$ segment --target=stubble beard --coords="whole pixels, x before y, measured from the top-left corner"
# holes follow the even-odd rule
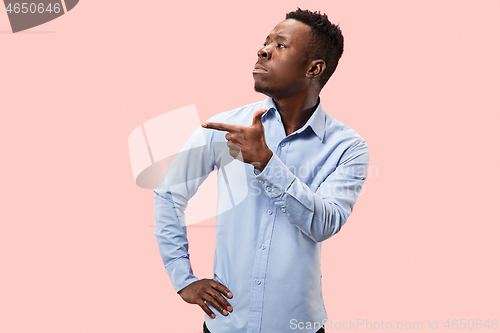
[[[254,90],[257,92],[262,93],[266,95],[267,95],[268,91],[269,90],[259,84],[258,82],[255,82],[254,86]]]

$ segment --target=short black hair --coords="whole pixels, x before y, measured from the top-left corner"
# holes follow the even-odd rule
[[[308,10],[302,10],[298,7],[297,10],[286,14],[286,19],[294,19],[308,25],[311,29],[311,36],[309,44],[310,52],[309,57],[323,60],[326,64],[326,70],[319,78],[320,89],[324,86],[335,70],[342,55],[344,47],[344,39],[339,26],[333,24],[328,20],[328,16],[319,12],[312,12]]]

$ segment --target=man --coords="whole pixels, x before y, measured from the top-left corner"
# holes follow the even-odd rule
[[[334,71],[343,51],[343,37],[338,27],[330,23],[326,15],[298,9],[272,30],[258,54],[258,59],[253,71],[255,90],[269,96],[266,100],[217,115],[197,130],[168,170],[155,192],[155,232],[166,269],[177,292],[185,302],[199,305],[206,314],[203,332],[228,333],[324,332],[322,327],[327,319],[322,296],[320,262],[321,242],[338,232],[349,216],[366,177],[369,156],[366,143],[356,132],[326,114],[321,107],[319,93]],[[199,279],[194,276],[190,265],[183,208],[208,174],[216,168],[218,172],[218,209],[213,279]],[[244,197],[238,205],[233,198],[239,195]]]

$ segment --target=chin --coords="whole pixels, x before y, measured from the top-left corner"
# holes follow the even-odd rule
[[[257,92],[262,93],[269,96],[269,90],[265,87],[264,87],[257,82],[255,82],[254,86],[254,90]]]

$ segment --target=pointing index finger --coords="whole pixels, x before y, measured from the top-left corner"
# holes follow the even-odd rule
[[[202,122],[202,127],[216,130],[223,131],[232,132],[236,130],[236,125],[232,125],[228,124],[211,122],[204,122],[203,124]]]

